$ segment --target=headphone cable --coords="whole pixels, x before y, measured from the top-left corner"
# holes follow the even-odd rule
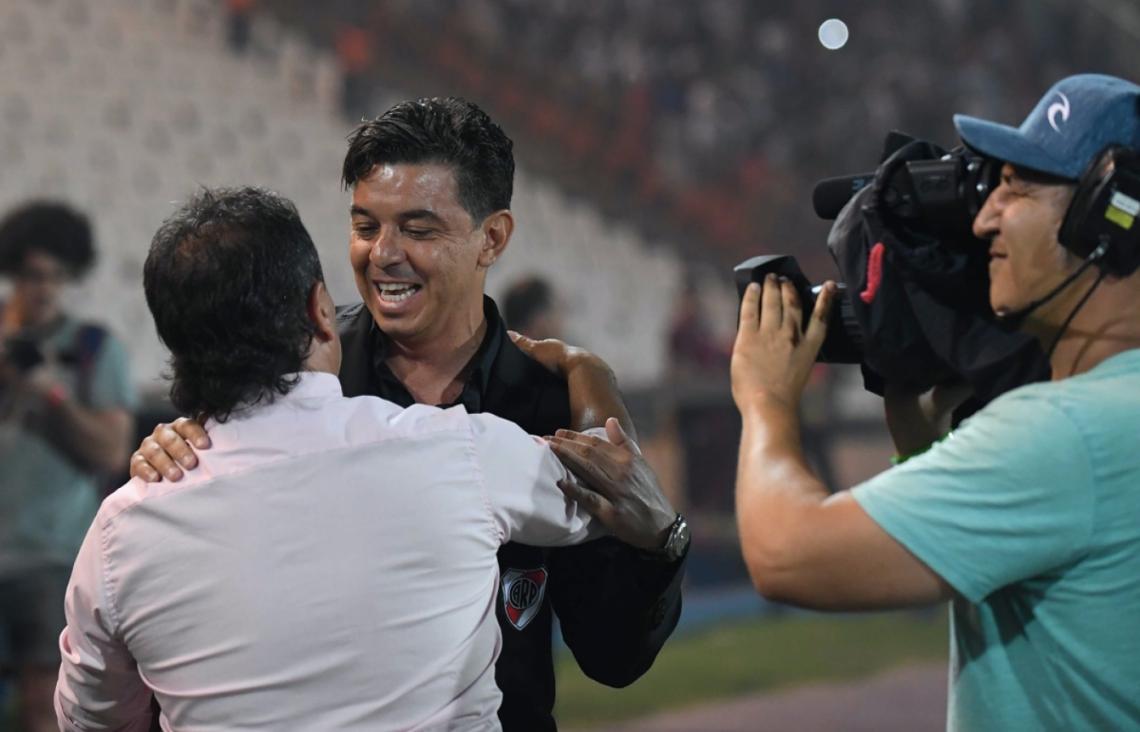
[[[1108,242],[1102,242],[1091,252],[1080,266],[1044,296],[1033,301],[1021,308],[1011,312],[995,313],[1002,324],[1014,330],[1019,329],[1024,322],[1025,318],[1039,307],[1050,301],[1063,291],[1091,266],[1107,255],[1108,247]]]
[[[1107,272],[1102,269],[1093,284],[1086,292],[1071,311],[1053,339],[1046,353],[1046,358],[1051,359],[1053,353],[1070,324],[1080,310],[1087,302],[1106,276]]]

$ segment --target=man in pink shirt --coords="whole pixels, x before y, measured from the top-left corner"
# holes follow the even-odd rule
[[[511,539],[548,547],[585,541],[604,530],[564,494],[580,490],[545,444],[497,417],[418,405],[405,410],[376,397],[344,398],[335,376],[341,359],[334,312],[315,249],[292,204],[273,194],[249,188],[202,192],[166,221],[155,236],[145,267],[145,290],[159,334],[173,355],[171,396],[176,408],[205,424],[214,445],[182,482],[149,484],[135,478],[105,501],[82,546],[68,589],[55,712],[63,730],[147,730],[152,692],[161,702],[163,729],[370,730],[446,729],[497,730],[500,693],[494,682],[494,661],[502,644],[494,609],[498,547]],[[602,413],[625,415],[604,363],[585,355],[564,364],[577,405]],[[539,591],[541,580],[520,578],[517,592]],[[620,443],[624,435],[612,420],[607,432]],[[644,548],[654,548],[657,537],[644,537]]]

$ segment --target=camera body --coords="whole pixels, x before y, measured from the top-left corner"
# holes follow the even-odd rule
[[[1048,364],[1035,339],[1000,326],[988,302],[988,245],[972,236],[972,221],[999,180],[1000,165],[963,149],[948,152],[933,144],[893,133],[886,139],[884,160],[875,172],[820,181],[812,198],[818,215],[835,219],[826,244],[839,270],[841,284],[818,361],[861,364],[867,390],[881,394],[886,382],[921,391],[940,383],[967,380],[981,403],[1013,387],[1049,376]],[[820,287],[813,287],[791,255],[753,257],[734,268],[740,294],[748,284],[774,272],[794,283],[805,311],[813,309]]]
[[[796,289],[803,311],[805,324],[813,311],[822,286],[813,286],[803,273],[794,257],[790,255],[764,255],[751,258],[737,265],[734,269],[735,282],[739,296],[743,297],[744,291],[751,282],[762,283],[767,274],[775,274],[790,281]],[[837,295],[828,323],[828,334],[817,358],[822,362],[859,364],[863,358],[862,332],[859,328],[851,303],[846,295],[846,285],[839,283]]]
[[[820,217],[833,220],[842,215],[853,197],[860,196],[863,207],[871,207],[881,214],[882,224],[900,235],[893,238],[900,248],[912,248],[915,243],[933,237],[942,243],[972,238],[971,223],[991,190],[996,187],[1001,166],[961,148],[947,153],[932,144],[892,131],[884,142],[885,160],[877,171],[821,180],[813,191],[813,206]],[[867,341],[853,297],[866,297],[869,271],[874,268],[874,250],[868,251],[865,271],[857,272],[843,266],[844,258],[833,235],[828,242],[843,277],[829,321],[828,333],[817,360],[830,363],[863,363]],[[733,268],[739,295],[750,281],[760,282],[770,272],[787,278],[795,285],[806,315],[812,311],[820,286],[811,284],[791,255],[769,255],[750,258]],[[848,291],[848,281],[858,282],[859,294]],[[859,214],[851,210],[845,214],[849,219]],[[882,262],[876,263],[881,275]]]
[[[947,152],[935,145],[892,131],[884,141],[884,161],[876,171],[825,179],[818,182],[813,191],[813,207],[819,218],[835,220],[847,202],[864,187],[877,183],[881,190],[877,203],[899,220],[917,229],[939,237],[969,235],[972,222],[990,192],[998,185],[1001,165],[996,161],[979,156],[962,147]]]

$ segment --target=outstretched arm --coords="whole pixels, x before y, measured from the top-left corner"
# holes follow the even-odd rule
[[[556,341],[535,342],[512,333],[512,339],[527,355],[568,379],[574,428],[578,431],[605,424],[609,441],[563,429],[548,440],[558,456],[580,479],[591,469],[597,473],[587,486],[563,482],[562,489],[625,541],[608,538],[550,552],[551,599],[565,640],[585,674],[596,681],[614,687],[626,686],[645,674],[675,627],[681,611],[681,596],[687,541],[675,557],[659,551],[677,515],[662,493],[654,475],[640,455],[632,425],[610,369],[598,357]],[[597,482],[601,475],[609,478],[603,485]]]
[[[661,531],[638,537],[617,535],[628,542],[637,542],[642,551],[632,551],[629,543],[599,541],[554,554],[551,560],[563,581],[556,585],[555,606],[560,618],[563,635],[585,674],[598,681],[617,688],[630,684],[646,672],[675,627],[681,611],[683,570],[688,548],[687,533],[681,545],[675,545],[674,518],[683,521],[663,497],[654,474],[642,458],[638,447],[622,430],[616,419],[606,421],[607,440],[562,429],[550,440],[553,450],[580,481],[561,485],[565,493],[611,526],[668,524]]]
[[[548,438],[555,453],[565,465],[588,483],[588,487],[563,482],[563,490],[606,526],[619,539],[640,549],[655,550],[661,547],[676,514],[648,465],[641,457],[631,419],[618,390],[613,372],[603,360],[588,352],[552,339],[537,342],[512,332],[510,337],[524,353],[567,379],[574,431],[560,431],[558,436]],[[582,435],[580,431],[605,425],[609,442],[597,437]]]

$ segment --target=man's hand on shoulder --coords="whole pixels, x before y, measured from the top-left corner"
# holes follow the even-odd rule
[[[576,501],[611,531],[619,540],[643,550],[660,551],[665,545],[677,514],[663,493],[655,475],[642,456],[639,447],[624,431],[616,419],[609,418],[605,426],[608,441],[598,437],[568,430],[559,430],[555,436],[547,438],[554,452],[569,470],[581,481],[563,481],[558,485],[568,497]]]
[[[189,418],[182,417],[169,424],[160,422],[154,429],[151,435],[145,438],[130,458],[130,475],[146,482],[160,482],[163,477],[174,482],[183,476],[183,469],[190,470],[197,466],[195,449],[202,450],[210,447],[210,440],[204,428],[197,422]]]
[[[508,335],[516,346],[526,355],[551,372],[564,377],[579,369],[592,369],[598,372],[612,372],[603,360],[585,349],[573,346],[557,339],[534,340],[515,331],[508,330]]]
[[[578,431],[602,427],[608,417],[616,418],[632,440],[636,441],[636,430],[620,394],[614,373],[605,361],[589,351],[568,345],[556,339],[534,340],[513,331],[507,331],[513,342],[523,353],[554,373],[566,378],[570,399],[572,427]]]

